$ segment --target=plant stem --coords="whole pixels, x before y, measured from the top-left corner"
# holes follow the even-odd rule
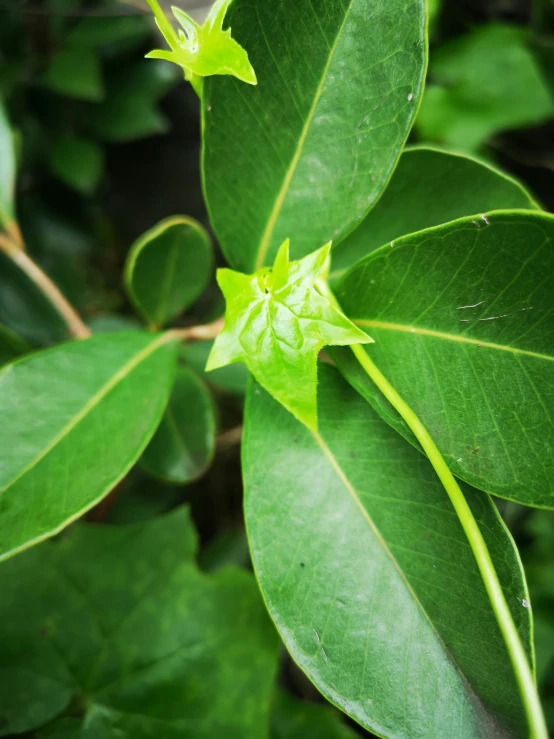
[[[178,338],[184,341],[193,341],[214,339],[219,334],[223,327],[224,323],[224,319],[220,318],[210,324],[199,325],[178,329],[171,329],[171,332]]]
[[[406,422],[420,443],[448,494],[466,535],[476,560],[499,627],[507,646],[509,656],[516,676],[523,705],[527,716],[530,732],[530,739],[547,739],[548,734],[534,678],[486,544],[478,525],[457,481],[447,465],[427,429],[409,406],[372,361],[361,345],[354,345],[350,348],[367,374]]]
[[[24,251],[22,239],[19,245],[10,238],[0,233],[0,248],[26,275],[39,289],[54,307],[63,320],[70,335],[77,339],[88,338],[92,333],[77,313],[50,278],[46,275]]]

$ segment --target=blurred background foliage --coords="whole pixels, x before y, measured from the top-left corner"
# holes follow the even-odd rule
[[[140,325],[123,285],[123,267],[132,243],[163,218],[185,213],[209,227],[202,199],[199,170],[199,102],[174,65],[143,58],[159,41],[143,0],[0,0],[0,96],[16,137],[19,164],[17,203],[19,220],[29,252],[58,285],[95,332],[135,328]],[[522,180],[546,210],[554,210],[554,0],[429,0],[431,51],[428,84],[411,142],[433,142],[480,155]],[[183,347],[179,388],[170,401],[177,417],[191,384],[204,388],[197,412],[205,420],[206,440],[191,439],[190,467],[173,476],[157,469],[152,452],[89,517],[118,523],[144,520],[189,501],[201,539],[200,564],[211,572],[229,561],[248,567],[248,553],[242,525],[239,447],[242,397],[247,376],[241,364],[206,375],[202,372],[211,342],[200,342]],[[554,733],[554,513],[500,503],[501,513],[517,541],[527,573],[535,617],[538,676],[550,727]],[[0,362],[65,338],[65,329],[56,313],[13,264],[0,254]],[[213,282],[202,297],[177,318],[179,326],[209,321],[219,317],[223,305]],[[291,663],[284,661],[283,680],[296,695],[318,701],[317,692]],[[184,0],[180,4],[201,18],[207,2]],[[296,708],[290,706],[281,719],[292,722]],[[285,736],[276,718],[274,737]],[[176,431],[187,440],[186,425]],[[216,250],[216,264],[224,263]],[[301,732],[304,714],[297,721]]]

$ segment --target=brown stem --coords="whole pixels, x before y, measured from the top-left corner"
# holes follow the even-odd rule
[[[14,238],[21,238],[17,228],[18,237],[14,233],[9,236],[0,233],[0,248],[27,276],[41,291],[54,307],[64,321],[71,336],[77,339],[88,338],[92,333],[82,320],[75,310],[52,281],[23,250],[23,240],[19,245]]]
[[[224,318],[220,318],[209,324],[200,325],[179,329],[172,329],[172,333],[177,337],[185,341],[193,341],[214,339],[219,334],[223,327],[224,323]]]

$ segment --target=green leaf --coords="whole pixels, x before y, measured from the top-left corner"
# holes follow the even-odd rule
[[[319,405],[320,432],[309,432],[252,382],[246,405],[243,456],[246,519],[251,555],[266,605],[293,659],[328,699],[377,736],[463,739],[527,735],[525,715],[509,657],[465,533],[429,462],[379,418],[330,366],[320,366]],[[486,495],[464,485],[465,494],[485,538],[526,651],[532,661],[530,610],[521,604],[529,599],[518,554],[493,504]]]
[[[66,44],[80,48],[97,49],[103,52],[111,46],[128,48],[129,43],[142,44],[151,34],[149,19],[139,13],[135,14],[105,17],[87,17],[80,20],[63,36]]]
[[[554,310],[554,216],[544,213],[501,211],[458,221],[400,239],[376,251],[353,267],[338,284],[335,291],[344,312],[358,325],[368,330],[376,341],[370,351],[371,358],[428,429],[451,470],[462,479],[483,490],[526,505],[554,507]],[[333,355],[346,377],[374,406],[385,419],[412,441],[411,433],[352,357],[333,349]]]
[[[49,152],[49,165],[52,172],[69,187],[85,194],[90,194],[96,189],[102,176],[104,164],[104,156],[102,148],[94,142],[88,139],[73,137],[65,137],[54,142]]]
[[[239,361],[244,362],[260,384],[301,421],[313,429],[317,429],[317,357],[320,350],[327,345],[345,345],[371,342],[370,338],[358,329],[317,290],[316,280],[328,270],[330,243],[299,261],[289,262],[289,240],[281,245],[272,269],[263,269],[252,275],[246,275],[227,269],[218,270],[217,279],[227,304],[224,328],[216,339],[206,367],[208,371]]]
[[[32,351],[32,346],[10,329],[0,323],[0,366],[22,355]]]
[[[82,100],[99,101],[104,98],[104,86],[101,67],[96,55],[89,50],[65,49],[58,52],[51,58],[43,79],[46,86],[53,91],[65,96]]]
[[[14,193],[16,173],[16,158],[13,134],[2,99],[0,97],[0,227],[5,227],[6,224],[15,219],[15,214]]]
[[[213,258],[211,240],[205,229],[194,219],[183,216],[175,216],[162,221],[136,241],[129,253],[125,269],[125,285],[131,301],[151,326],[160,327],[170,322],[191,305],[205,289],[211,277]]]
[[[186,368],[179,368],[167,407],[161,422],[141,459],[141,465],[151,475],[167,482],[177,484],[184,484],[195,480],[205,472],[214,456],[216,426],[215,405],[210,392],[194,372]]]
[[[277,665],[277,641],[251,575],[229,567],[209,577],[199,571],[195,562],[196,535],[185,508],[144,524],[121,526],[78,525],[61,541],[49,542],[4,564],[0,570],[0,657],[4,687],[0,701],[3,720],[0,736],[28,731],[53,722],[36,736],[43,738],[138,739],[212,739],[223,735],[231,739],[259,739],[266,735],[270,693]]]
[[[256,75],[249,61],[247,52],[231,36],[231,29],[223,30],[224,19],[231,0],[215,0],[204,24],[200,26],[182,10],[172,6],[172,12],[182,29],[177,35],[163,13],[156,0],[147,0],[156,18],[157,24],[171,50],[167,51],[156,50],[147,54],[147,58],[157,58],[172,62],[182,67],[188,81],[195,75],[202,77],[214,75],[231,75],[251,85],[257,85]]]
[[[359,735],[346,726],[342,721],[339,714],[328,705],[311,703],[299,700],[286,693],[284,690],[278,689],[275,693],[272,706],[271,719],[271,739],[306,739],[310,736],[314,739],[356,739]]]
[[[31,355],[5,367],[0,373],[0,446],[4,451],[0,466],[0,560],[56,533],[98,502],[128,471],[137,460],[156,428],[169,395],[174,374],[177,342],[171,334],[157,335],[132,332],[100,335],[84,341],[73,342]]]
[[[433,83],[427,87],[417,122],[418,133],[424,138],[467,149],[478,149],[494,132],[541,123],[554,114],[554,104],[541,71],[527,45],[528,33],[522,28],[494,23],[477,28],[470,33],[444,45],[435,52],[431,60],[430,77]]]
[[[188,343],[184,343],[180,351],[181,358],[198,373],[202,375],[204,380],[215,389],[232,395],[241,396],[245,394],[249,375],[246,366],[241,363],[232,364],[206,373],[205,368],[214,343],[213,339]]]
[[[357,261],[376,249],[403,236],[475,213],[485,213],[491,210],[516,208],[527,209],[538,209],[537,205],[529,194],[518,182],[486,163],[466,155],[423,146],[406,148],[382,198],[358,228],[332,251],[332,271],[330,277],[334,281]]]
[[[202,101],[203,123],[203,169],[204,187],[211,220],[228,261],[235,268],[249,273],[271,263],[283,239],[293,237],[293,258],[303,257],[328,241],[337,242],[359,223],[381,194],[394,169],[416,113],[425,75],[427,46],[424,0],[352,0],[343,3],[336,0],[282,0],[276,3],[235,0],[229,11],[229,21],[239,42],[248,50],[260,84],[249,89],[228,77],[214,77],[204,80]]]
[[[93,134],[105,141],[118,142],[134,140],[155,134],[166,132],[169,126],[168,119],[158,110],[157,101],[167,93],[178,81],[178,76],[172,67],[161,62],[157,63],[148,62],[144,60],[131,66],[125,66],[110,76],[104,102],[91,107],[87,114],[86,122]]]

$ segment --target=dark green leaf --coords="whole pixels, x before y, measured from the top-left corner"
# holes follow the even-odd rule
[[[101,179],[104,165],[104,157],[102,148],[92,141],[84,138],[69,137],[56,140],[50,149],[49,154],[49,163],[51,171],[67,185],[80,192],[87,194],[91,193],[95,190]]]
[[[247,539],[243,528],[224,531],[208,544],[201,554],[199,563],[202,569],[207,572],[214,572],[229,564],[233,564],[243,568],[248,566],[249,562],[249,553]]]
[[[395,166],[417,110],[426,64],[426,26],[423,0],[319,0],[282,0],[278,4],[235,0],[227,16],[235,38],[247,50],[260,84],[249,88],[227,76],[205,79],[202,106],[204,123],[203,154],[204,184],[211,220],[230,265],[247,273],[271,263],[282,241],[291,237],[296,260],[331,240],[338,241],[359,222],[381,194]]]
[[[141,330],[142,326],[138,319],[132,316],[126,316],[118,314],[103,314],[93,317],[87,321],[87,325],[94,334],[107,333],[124,331]]]
[[[442,739],[527,736],[526,723],[515,675],[475,561],[461,525],[430,463],[377,416],[331,367],[321,366],[318,392],[320,432],[309,432],[253,382],[247,398],[243,452],[246,521],[252,558],[265,601],[292,657],[330,701],[379,736]],[[529,599],[518,554],[493,504],[485,494],[464,485],[465,494],[489,548],[514,619],[530,659],[530,610],[521,604]]]
[[[14,219],[14,191],[16,172],[16,159],[13,135],[4,105],[0,97],[0,228]]]
[[[372,253],[346,274],[338,284],[335,292],[345,312],[376,339],[369,352],[372,359],[427,427],[454,474],[485,491],[528,505],[554,507],[554,217],[545,213],[506,211],[465,219],[398,240]],[[375,407],[385,419],[412,441],[413,436],[358,365],[346,353],[332,351],[346,377]]]
[[[151,27],[148,17],[139,13],[131,15],[112,15],[108,17],[87,17],[82,19],[71,28],[65,35],[65,43],[80,48],[98,49],[102,51],[111,46],[115,46],[128,48],[128,44],[132,42],[139,44],[148,39],[151,33]]]
[[[100,335],[84,341],[73,342],[31,355],[5,367],[0,373],[0,447],[3,451],[0,469],[0,560],[57,532],[95,504],[122,478],[137,460],[156,428],[170,392],[174,371],[177,342],[170,334],[159,335],[134,332]]]
[[[191,482],[203,474],[211,462],[214,454],[216,426],[215,405],[210,393],[204,384],[193,371],[186,368],[179,368],[171,394],[169,402],[157,431],[143,454],[141,461],[142,467],[153,476],[170,483],[181,484]]]
[[[131,301],[152,327],[160,327],[170,322],[193,303],[205,289],[212,273],[213,256],[210,237],[204,228],[195,220],[184,216],[174,216],[163,221],[146,233],[134,244],[129,253],[125,270],[125,285]]]
[[[476,149],[497,131],[540,123],[554,114],[554,104],[541,71],[526,43],[528,35],[524,29],[509,25],[491,24],[479,28],[442,46],[431,58],[430,76],[434,83],[427,87],[417,122],[418,131],[422,137],[466,149]]]
[[[475,213],[485,213],[490,210],[514,208],[537,209],[537,204],[519,183],[493,167],[472,157],[427,147],[413,147],[405,151],[382,198],[358,228],[332,251],[331,279],[336,279],[357,261],[379,247],[400,237]]]
[[[104,85],[100,63],[95,54],[85,49],[65,49],[58,52],[52,57],[44,74],[44,83],[53,91],[65,96],[82,100],[97,101],[102,100],[104,93]]]
[[[139,139],[143,137],[167,131],[168,122],[165,116],[158,110],[157,101],[170,89],[175,85],[179,77],[177,70],[164,62],[155,62],[144,60],[129,67],[124,67],[109,78],[106,97],[102,104],[91,107],[87,114],[87,124],[92,132],[102,140],[118,142]]]
[[[0,366],[18,357],[31,351],[32,349],[31,345],[6,326],[0,324]]]
[[[217,279],[226,301],[225,325],[215,341],[206,366],[207,372],[239,361],[244,363],[260,384],[301,421],[313,429],[317,428],[316,400],[317,388],[317,356],[324,346],[370,343],[371,339],[365,333],[358,329],[325,297],[317,290],[317,280],[328,272],[330,243],[298,261],[289,261],[289,240],[282,244],[271,269],[263,269],[250,276],[228,269],[218,269]]]
[[[251,575],[229,568],[209,577],[201,573],[194,562],[196,535],[186,511],[182,508],[146,524],[123,526],[78,526],[60,542],[47,543],[4,564],[0,571],[0,658],[2,665],[1,736],[31,730],[53,720],[53,724],[37,736],[54,738],[127,739],[216,739],[263,739],[267,730],[270,692],[277,662],[277,642]]]
[[[310,703],[296,699],[279,689],[275,693],[272,706],[271,719],[271,739],[356,739],[359,735],[344,725],[338,713],[328,705]]]
[[[206,382],[216,389],[232,395],[242,396],[245,392],[248,379],[248,371],[245,365],[241,363],[236,363],[205,373],[206,364],[214,343],[211,339],[205,341],[196,341],[184,344],[181,349],[180,354],[183,360],[198,373],[203,375]]]

